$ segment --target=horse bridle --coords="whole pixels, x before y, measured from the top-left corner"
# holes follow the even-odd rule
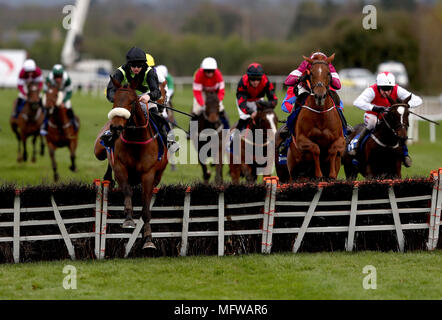
[[[394,128],[392,127],[385,116],[384,115],[380,121],[383,121],[387,127],[391,132],[396,139],[400,141],[405,139],[398,136],[396,132],[396,130],[402,128],[406,128],[406,126],[402,121]],[[403,103],[398,103],[390,106],[390,108],[393,107],[401,107],[401,106],[406,108],[410,107],[407,104]],[[374,139],[376,142],[382,146],[386,147],[387,145],[384,144],[377,139]],[[398,146],[396,145],[393,148]],[[388,110],[387,113],[389,112]]]
[[[309,88],[310,92],[310,94],[313,94],[314,87],[315,88],[319,86],[320,87],[325,87],[328,93],[331,81],[331,76],[330,69],[328,72],[329,82],[326,87],[321,81],[317,83],[313,86],[311,85],[311,81],[309,80],[307,80],[307,84]],[[323,64],[327,66],[328,68],[329,63],[325,61],[321,60],[317,60],[311,63],[312,68],[314,65],[319,64]],[[308,71],[309,79],[311,75],[311,71],[309,69]]]

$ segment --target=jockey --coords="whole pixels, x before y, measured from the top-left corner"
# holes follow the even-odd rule
[[[159,102],[165,105],[171,104],[171,100],[174,93],[174,87],[173,80],[172,76],[168,73],[168,68],[164,65],[158,65],[156,68],[157,73],[160,84],[160,91],[162,92],[162,96],[159,100]],[[165,119],[169,119],[168,111],[165,108],[162,113],[162,114]],[[164,79],[161,83],[160,79]]]
[[[205,57],[202,62],[199,69],[195,72],[193,82],[193,97],[194,95],[191,121],[196,121],[205,109],[205,91],[213,91],[217,92],[220,106],[220,111],[219,115],[225,129],[230,128],[229,122],[226,116],[224,109],[223,101],[225,93],[225,85],[221,71],[218,69],[217,62],[213,57]]]
[[[281,128],[280,135],[283,141],[288,137],[290,133],[294,135],[294,132],[290,132],[293,128],[295,119],[299,111],[298,107],[302,106],[306,99],[311,93],[305,82],[309,79],[309,70],[311,69],[311,65],[308,61],[304,60],[299,66],[288,75],[284,83],[288,88],[286,95],[282,103],[281,107],[284,112],[291,113],[287,121],[287,124]],[[335,105],[339,106],[337,109],[343,125],[344,135],[347,135],[347,131],[351,129],[347,125],[345,118],[342,112],[343,104],[335,90],[339,90],[341,88],[341,84],[339,76],[334,67],[330,62],[328,66],[331,74],[330,90],[329,91]],[[320,57],[327,58],[325,54],[321,52],[315,52],[310,57],[310,59],[316,59]]]
[[[123,85],[129,83],[134,80],[138,82],[138,85],[135,89],[138,95],[141,106],[145,112],[149,111],[153,118],[158,121],[159,128],[161,132],[167,139],[168,149],[173,153],[179,149],[179,145],[175,141],[167,132],[165,127],[168,126],[167,122],[158,114],[158,110],[156,106],[147,106],[150,100],[155,101],[160,98],[161,94],[158,85],[158,79],[155,70],[147,64],[146,54],[141,48],[133,47],[126,53],[126,63],[115,70],[112,77]],[[101,137],[101,138],[106,147],[112,147],[114,142],[117,138],[110,130],[106,130]],[[113,103],[115,94],[117,90],[112,81],[109,81],[106,93],[108,101]]]
[[[257,63],[252,63],[248,66],[246,74],[243,75],[238,83],[236,95],[237,99],[237,105],[240,118],[236,127],[240,131],[245,128],[250,118],[256,114],[258,108],[257,103],[271,107],[275,107],[277,103],[277,97],[275,93],[274,85],[270,81],[264,72],[262,66]],[[268,102],[264,101],[264,96],[267,96]]]
[[[26,59],[20,72],[17,84],[17,88],[19,92],[18,97],[15,104],[13,117],[16,119],[23,108],[27,99],[27,85],[32,82],[37,82],[40,90],[43,86],[43,78],[41,69],[38,67],[33,59]]]
[[[363,141],[366,135],[375,128],[380,113],[385,112],[388,107],[390,107],[390,103],[387,98],[388,95],[394,100],[405,100],[411,93],[405,89],[399,86],[395,82],[395,76],[389,72],[382,72],[377,75],[376,82],[377,83],[365,89],[353,103],[356,107],[365,111],[364,118],[364,126],[362,132],[358,135],[355,136],[348,146],[348,154],[352,156],[356,156],[360,141]],[[406,167],[411,167],[412,161],[408,153],[408,148],[404,142],[403,149],[403,162]],[[410,101],[408,103],[411,108],[415,108],[422,104],[422,100],[419,96],[412,94]]]
[[[72,94],[72,83],[70,77],[61,64],[55,64],[52,69],[52,70],[46,78],[45,83],[43,90],[44,94],[47,90],[49,85],[57,86],[59,88],[59,92],[63,92],[63,98],[62,103],[67,110],[67,115],[71,122],[74,127],[74,131],[78,131],[78,124],[75,118],[72,108],[71,100]],[[44,122],[40,131],[40,135],[47,135],[49,113],[45,109],[45,117]]]

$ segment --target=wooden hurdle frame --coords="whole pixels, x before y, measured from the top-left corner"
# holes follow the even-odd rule
[[[345,248],[348,252],[354,250],[355,233],[363,231],[395,231],[399,250],[403,253],[405,241],[403,230],[429,229],[427,250],[436,250],[439,241],[442,195],[442,168],[437,171],[432,171],[430,176],[434,186],[431,194],[426,195],[397,198],[393,188],[394,181],[384,180],[388,185],[388,199],[362,200],[358,199],[359,182],[354,183],[351,199],[335,201],[321,201],[322,190],[327,183],[319,183],[313,198],[302,201],[288,201],[278,200],[278,195],[284,193],[284,188],[278,184],[278,177],[269,177],[264,179],[266,191],[264,200],[255,202],[230,204],[225,202],[224,190],[220,190],[217,203],[212,205],[191,205],[191,188],[187,187],[182,206],[155,206],[157,188],[151,202],[151,211],[183,211],[182,218],[157,218],[151,220],[151,224],[181,224],[181,232],[153,232],[153,238],[180,238],[179,256],[187,256],[189,237],[218,237],[218,256],[223,256],[225,252],[225,237],[240,235],[261,235],[261,253],[271,254],[273,234],[297,234],[291,250],[298,253],[306,233],[341,232],[347,233]],[[20,243],[26,241],[63,239],[71,260],[76,259],[74,247],[71,240],[81,238],[94,238],[94,251],[96,259],[106,259],[106,239],[127,239],[124,257],[128,257],[137,239],[141,238],[143,222],[141,218],[137,219],[135,229],[129,233],[109,233],[109,224],[120,224],[125,220],[112,217],[112,212],[123,211],[123,206],[108,206],[109,182],[97,179],[93,181],[96,194],[95,203],[64,206],[58,206],[51,194],[51,206],[27,208],[21,207],[20,190],[16,191],[13,208],[1,208],[0,213],[13,213],[13,221],[0,222],[0,228],[13,228],[12,236],[0,238],[0,242],[12,242],[13,262],[20,263]],[[345,226],[323,227],[309,227],[312,217],[331,217],[333,216],[349,216],[349,224]],[[393,215],[394,225],[374,225],[356,226],[356,219],[359,215]],[[19,233],[22,226],[42,226],[45,225],[57,225],[61,234],[24,236]],[[226,230],[226,221],[241,221],[243,220],[259,220],[263,226],[259,229],[239,230]],[[95,227],[93,232],[67,234],[66,223],[93,223]],[[401,224],[400,215],[409,213],[422,213],[429,216],[428,223],[415,223]],[[303,222],[299,228],[275,228],[275,222],[281,218],[302,218]],[[20,213],[54,212],[54,219],[21,221]],[[91,209],[90,217],[63,219],[62,211],[79,209]],[[190,223],[217,223],[217,231],[189,231]],[[398,203],[421,201],[428,200],[432,202],[429,208],[398,208]],[[362,210],[357,207],[365,204],[390,204],[390,209],[378,209]],[[232,215],[228,214],[229,209],[254,208],[255,212],[250,214]],[[217,215],[205,217],[192,217],[191,212],[202,211],[215,211]],[[329,210],[334,206],[347,206],[345,210]],[[305,208],[297,211],[285,211],[280,208],[301,208]],[[134,206],[134,211],[141,211],[141,207]],[[325,206],[328,210],[319,210]]]

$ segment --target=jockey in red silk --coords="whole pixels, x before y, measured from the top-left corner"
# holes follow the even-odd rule
[[[385,110],[391,106],[386,96],[389,95],[394,100],[405,100],[411,93],[395,83],[395,76],[389,72],[383,72],[377,75],[376,83],[364,90],[356,100],[352,103],[358,108],[365,111],[364,118],[364,127],[361,133],[355,136],[348,146],[348,154],[352,156],[356,156],[359,146],[359,142],[364,140],[365,136],[374,129],[377,123],[378,114],[387,111]],[[411,108],[415,108],[422,104],[422,100],[419,96],[412,94],[410,101],[408,103]],[[404,143],[403,148],[403,153],[404,157],[403,162],[406,167],[410,167],[412,162],[408,152],[407,146]]]
[[[39,85],[39,89],[41,90],[43,86],[43,77],[41,69],[38,67],[33,59],[27,59],[24,63],[22,68],[20,72],[17,84],[17,88],[19,92],[15,107],[14,114],[14,118],[17,118],[19,114],[23,108],[25,103],[27,99],[27,87],[29,83],[33,82],[37,82]]]
[[[194,75],[193,86],[193,96],[192,121],[196,121],[205,109],[205,92],[209,91],[213,91],[217,92],[218,97],[220,104],[220,120],[222,121],[224,128],[228,129],[230,126],[225,114],[223,102],[225,91],[225,85],[221,71],[218,68],[216,60],[211,57],[205,57],[202,62],[199,69],[197,69]]]
[[[267,105],[270,107],[275,107],[277,103],[277,97],[275,94],[275,89],[273,85],[265,74],[261,65],[257,63],[253,63],[248,66],[247,73],[243,75],[238,83],[236,96],[237,98],[237,105],[240,119],[239,120],[236,128],[240,130],[244,129],[250,118],[257,110],[257,102],[261,105]],[[264,101],[264,96],[267,96],[268,101]]]

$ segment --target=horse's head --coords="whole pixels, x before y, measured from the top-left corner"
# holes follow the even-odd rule
[[[210,92],[206,92],[206,99],[205,103],[206,107],[204,113],[204,115],[208,122],[212,123],[210,124],[215,124],[219,122],[219,115],[220,105],[217,93],[214,91],[208,91]]]
[[[383,120],[385,124],[392,132],[398,139],[404,142],[408,139],[407,132],[409,124],[409,107],[408,103],[411,98],[411,95],[403,101],[399,99],[396,101],[389,96],[387,97],[391,105],[386,113],[384,113]]]
[[[60,91],[58,85],[48,84],[47,90],[43,96],[43,105],[44,107],[52,110],[52,109],[61,105],[63,101],[64,96],[63,92]]]
[[[111,122],[110,127],[111,131],[115,132],[119,134],[126,126],[133,113],[135,108],[139,103],[137,94],[135,90],[137,84],[133,82],[131,85],[126,85],[122,86],[118,81],[111,76],[111,80],[117,89],[115,93],[113,106],[112,110],[108,113],[108,117]]]
[[[278,119],[274,111],[274,107],[272,105],[271,107],[269,103],[264,102],[260,103],[261,102],[257,101],[257,105],[258,109],[256,115],[253,119],[254,125],[255,123],[256,128],[263,129],[265,133],[267,129],[268,130],[271,130],[274,136],[276,133],[277,129],[277,125]]]
[[[311,84],[310,84],[313,95],[314,94],[316,105],[323,106],[325,102],[329,88],[331,80],[331,74],[329,68],[329,64],[333,61],[335,54],[333,54],[327,58],[323,56],[319,55],[315,59],[311,59],[307,57],[303,56],[303,58],[311,64],[311,71],[310,69],[311,77]]]
[[[40,105],[40,88],[38,83],[36,82],[30,82],[27,87],[28,91],[27,92],[27,101],[29,105],[31,115],[32,114],[33,114],[39,109]]]

